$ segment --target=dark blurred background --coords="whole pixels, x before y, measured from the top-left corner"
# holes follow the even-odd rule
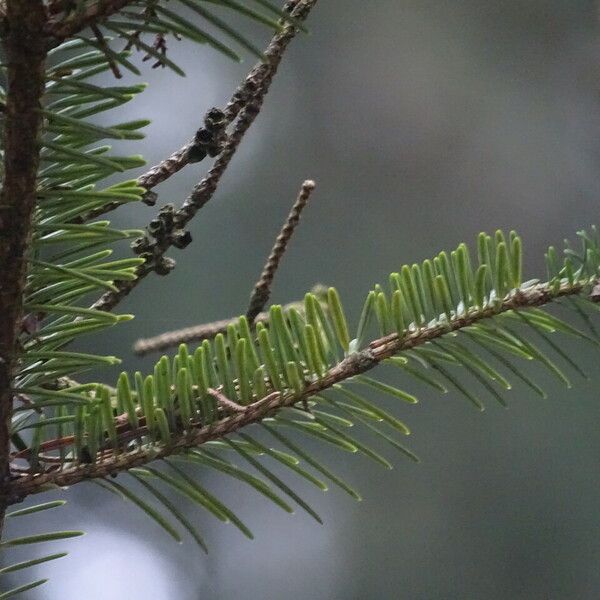
[[[354,318],[366,291],[398,267],[474,239],[478,231],[516,228],[525,238],[527,276],[543,276],[543,250],[597,221],[600,202],[600,54],[597,3],[589,0],[376,0],[321,1],[309,19],[311,36],[300,36],[292,45],[255,127],[250,131],[216,195],[192,223],[193,244],[183,252],[172,250],[179,267],[167,278],[149,277],[121,307],[138,317],[97,341],[93,349],[123,355],[125,367],[149,369],[155,358],[135,359],[129,349],[136,338],[244,312],[253,283],[303,179],[312,177],[319,185],[275,282],[273,302],[296,300],[317,281],[337,286]],[[409,445],[423,461],[417,466],[376,443],[397,465],[391,473],[374,467],[369,459],[307,444],[365,495],[357,504],[336,488],[324,495],[297,479],[292,485],[320,512],[326,524],[319,526],[300,510],[291,518],[241,484],[201,471],[202,482],[229,503],[256,533],[254,542],[186,504],[181,504],[206,535],[211,554],[203,556],[189,539],[178,547],[139,511],[88,483],[68,492],[69,506],[51,515],[59,527],[86,529],[88,535],[67,544],[72,556],[39,571],[52,580],[28,599],[216,600],[339,599],[591,600],[600,597],[600,521],[598,353],[575,343],[573,356],[594,375],[589,382],[575,378],[573,390],[559,387],[534,366],[530,372],[552,392],[546,401],[517,385],[509,394],[509,411],[496,406],[490,397],[482,415],[456,394],[441,396],[408,383],[404,386],[418,393],[422,403],[413,407],[384,402],[413,427]],[[205,49],[172,41],[171,57],[184,65],[189,77],[145,69],[151,89],[122,111],[119,119],[152,117],[143,153],[152,165],[190,138],[208,107],[224,104],[251,64],[237,65]],[[202,163],[187,169],[161,188],[161,202],[180,203],[208,166]],[[144,226],[156,209],[125,206],[113,216],[117,226]],[[38,530],[50,513],[22,525]],[[257,28],[255,39],[268,38]]]

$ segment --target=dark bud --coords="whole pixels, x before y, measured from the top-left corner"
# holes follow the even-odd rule
[[[254,79],[249,79],[245,84],[246,91],[247,91],[245,100],[246,98],[247,100],[249,96],[253,96],[256,92],[258,90],[258,86],[256,80]]]
[[[206,149],[199,145],[193,145],[188,148],[187,154],[187,159],[189,163],[194,163],[202,161],[207,155]]]
[[[161,257],[157,262],[154,268],[155,272],[159,275],[163,276],[167,275],[172,271],[175,266],[175,261],[167,257]]]
[[[211,158],[213,158],[217,156],[221,153],[223,146],[222,144],[213,144],[207,148],[208,154]]]
[[[143,194],[142,198],[142,202],[149,206],[154,206],[156,203],[158,199],[158,194],[155,192],[149,190]]]
[[[204,128],[197,129],[195,136],[195,144],[202,146],[206,146],[212,143],[214,138],[214,132]]]
[[[185,248],[191,243],[192,237],[189,231],[178,230],[173,233],[171,239],[172,243],[176,248],[181,249]]]
[[[166,230],[169,231],[172,229],[174,216],[175,212],[175,208],[173,204],[168,204],[160,209],[159,214],[159,218],[162,222]]]
[[[93,463],[93,459],[87,446],[83,446],[81,450],[81,455],[80,459],[83,464],[91,464]]]
[[[150,235],[156,238],[161,236],[164,232],[165,228],[162,219],[154,218],[147,227],[147,229]]]
[[[131,248],[135,254],[141,254],[150,250],[152,245],[150,241],[147,237],[141,237],[134,240],[131,244]]]
[[[207,150],[210,157],[216,157],[222,152],[225,145],[228,139],[227,135],[224,131],[217,135],[214,139],[212,143],[208,146]]]
[[[222,129],[226,126],[225,113],[221,109],[217,108],[211,108],[206,114],[204,120],[205,127],[210,130]]]
[[[153,259],[154,258],[154,254],[151,252],[144,252],[140,254],[140,258],[143,258],[146,263],[150,263]]]

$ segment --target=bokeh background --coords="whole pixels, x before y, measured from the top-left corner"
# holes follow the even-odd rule
[[[129,350],[136,338],[244,312],[251,288],[302,180],[313,177],[319,184],[274,284],[273,302],[293,301],[318,281],[337,286],[355,318],[367,289],[398,267],[474,239],[478,231],[516,228],[525,238],[527,275],[543,276],[543,249],[597,221],[600,202],[600,54],[597,3],[590,0],[375,0],[321,0],[310,19],[311,36],[300,36],[292,45],[256,125],[248,135],[216,195],[191,224],[194,243],[183,252],[172,250],[179,266],[168,278],[149,277],[121,307],[138,317],[94,343],[94,350],[122,354],[127,368],[149,369],[155,357],[136,359]],[[508,411],[488,399],[486,412],[479,413],[457,394],[442,396],[406,383],[422,400],[417,406],[386,404],[413,427],[409,445],[423,461],[417,466],[375,442],[377,448],[394,459],[395,469],[388,473],[365,458],[307,444],[365,495],[358,504],[335,488],[324,495],[296,480],[293,486],[317,509],[326,523],[321,527],[300,510],[291,518],[241,484],[207,472],[197,472],[203,483],[229,503],[256,533],[253,542],[183,502],[182,506],[206,535],[211,554],[203,556],[190,540],[178,547],[140,512],[88,483],[68,492],[69,506],[8,530],[21,533],[45,523],[89,532],[85,537],[63,544],[72,555],[43,570],[52,580],[28,599],[218,600],[336,599],[481,600],[591,600],[600,597],[600,440],[598,351],[575,343],[573,355],[593,375],[568,390],[547,379],[543,371],[532,366],[531,373],[552,392],[546,401],[517,385],[508,395]],[[153,164],[191,137],[208,107],[223,105],[251,64],[237,65],[206,49],[172,41],[170,53],[189,73],[183,80],[168,72],[144,70],[151,89],[123,110],[120,118],[152,117],[144,153]],[[208,166],[202,162],[187,169],[160,189],[160,202],[180,203]],[[144,226],[156,209],[128,206],[113,214],[115,225]],[[242,25],[257,40],[267,39],[265,32]]]

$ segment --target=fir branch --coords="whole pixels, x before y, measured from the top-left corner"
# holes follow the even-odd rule
[[[3,41],[6,54],[8,85],[4,126],[4,178],[0,201],[0,464],[0,481],[4,487],[9,476],[10,430],[13,380],[17,364],[18,340],[23,309],[23,295],[26,277],[26,257],[31,239],[33,214],[36,202],[36,187],[40,150],[40,134],[42,123],[40,107],[45,77],[46,39],[42,32],[47,20],[43,0],[7,0],[7,31]],[[6,498],[0,499],[0,533],[2,528]]]
[[[398,353],[420,347],[427,343],[441,338],[449,333],[459,331],[484,320],[509,311],[517,311],[544,306],[561,297],[582,297],[583,293],[592,302],[598,302],[598,293],[594,290],[589,294],[589,284],[564,282],[557,288],[555,284],[541,283],[513,290],[502,302],[453,317],[449,322],[423,326],[402,336],[393,333],[371,341],[365,349],[348,355],[316,381],[311,382],[300,392],[274,392],[230,415],[224,416],[212,423],[173,437],[169,443],[158,446],[142,447],[130,453],[108,451],[98,462],[37,474],[13,474],[15,478],[10,485],[10,502],[18,502],[28,495],[39,491],[48,485],[69,486],[87,479],[104,477],[117,474],[148,463],[156,459],[166,457],[213,440],[219,440],[263,419],[282,408],[304,403],[307,399],[355,376],[367,372]],[[149,432],[141,422],[139,428],[119,433],[121,442],[139,438]],[[74,443],[72,438],[47,442],[54,448]]]
[[[268,50],[269,68],[265,70],[264,76],[258,82],[258,88],[250,101],[243,106],[232,131],[215,163],[203,180],[197,184],[190,195],[179,209],[173,214],[171,226],[162,232],[160,236],[153,242],[146,238],[142,245],[142,254],[147,261],[139,267],[136,279],[132,281],[123,281],[118,283],[118,291],[104,294],[93,306],[99,310],[110,311],[125,297],[149,274],[155,270],[158,274],[169,274],[175,263],[164,255],[171,246],[182,247],[182,238],[186,245],[191,241],[189,235],[183,233],[184,228],[202,207],[212,199],[222,178],[238,148],[245,134],[254,122],[259,113],[284,52],[297,30],[295,26],[287,24],[282,32],[275,36]],[[298,20],[304,20],[318,0],[294,0],[285,5],[290,9],[291,16]]]
[[[246,315],[251,325],[257,316],[265,307],[269,299],[271,291],[271,286],[277,269],[295,229],[299,223],[301,214],[307,203],[315,187],[314,181],[307,180],[302,183],[300,191],[288,217],[278,236],[264,267],[260,277],[255,286],[251,296],[248,310]]]

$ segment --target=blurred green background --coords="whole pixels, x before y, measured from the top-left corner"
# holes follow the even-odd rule
[[[277,277],[272,301],[296,300],[317,281],[337,286],[355,320],[366,290],[398,267],[474,239],[478,231],[516,228],[525,239],[526,277],[543,276],[543,250],[598,220],[600,181],[600,54],[597,3],[587,0],[375,0],[321,0],[310,19],[311,36],[300,36],[292,45],[255,127],[250,131],[216,195],[191,224],[194,243],[184,251],[171,251],[179,266],[168,278],[149,277],[121,307],[138,317],[93,343],[95,351],[121,354],[126,368],[148,369],[156,357],[136,360],[129,348],[138,337],[244,312],[252,285],[303,179],[314,178],[319,185]],[[423,460],[418,466],[376,444],[397,466],[389,473],[364,458],[308,445],[365,495],[358,504],[335,488],[323,495],[298,480],[292,484],[321,514],[326,524],[320,527],[301,511],[290,517],[232,480],[201,471],[202,483],[226,500],[255,532],[254,542],[183,503],[206,536],[211,553],[204,557],[190,541],[177,547],[143,514],[91,484],[68,491],[69,507],[52,516],[64,528],[84,528],[89,535],[68,544],[72,556],[42,570],[52,581],[28,598],[160,600],[394,599],[437,600],[591,600],[600,597],[600,524],[598,352],[576,343],[571,351],[593,377],[562,390],[534,366],[530,372],[553,393],[544,401],[519,385],[508,394],[509,410],[500,409],[490,397],[482,415],[456,394],[441,396],[409,383],[404,386],[420,395],[420,405],[402,407],[381,399],[413,428],[408,444]],[[223,105],[251,64],[237,65],[205,49],[171,41],[171,58],[180,60],[189,75],[184,81],[167,72],[145,70],[151,89],[125,108],[120,118],[152,117],[144,153],[152,165],[190,138],[208,107]],[[160,202],[180,203],[208,166],[202,162],[187,169],[160,189]],[[127,206],[113,215],[118,226],[144,226],[155,209]]]

